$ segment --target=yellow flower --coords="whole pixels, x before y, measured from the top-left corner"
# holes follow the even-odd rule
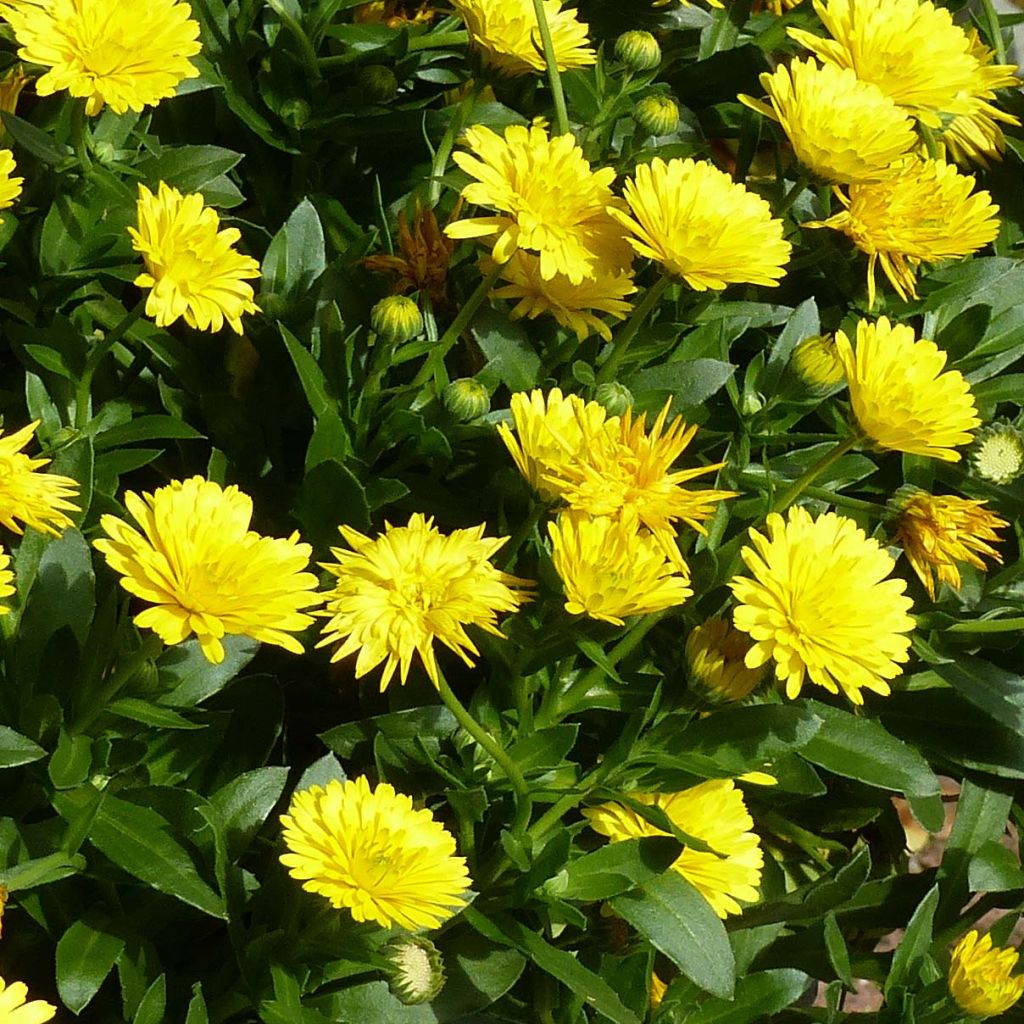
[[[215,664],[224,660],[223,635],[242,635],[301,654],[302,644],[290,634],[308,627],[314,619],[300,610],[319,603],[316,575],[305,571],[311,554],[310,545],[299,542],[297,531],[286,539],[268,538],[249,529],[253,508],[251,499],[235,486],[224,487],[196,476],[184,481],[174,481],[150,494],[125,493],[124,504],[142,530],[141,534],[117,516],[103,515],[100,524],[109,538],[93,542],[113,570],[122,576],[121,586],[151,605],[133,619],[139,627],[152,629],[168,645],[180,643],[194,632],[207,659]]]
[[[1018,1001],[1024,991],[1024,974],[1011,975],[1020,955],[1016,949],[993,946],[990,934],[981,936],[973,928],[961,938],[952,951],[948,983],[950,993],[960,1009],[974,1017],[983,1018],[1004,1013]]]
[[[472,43],[481,53],[486,63],[504,74],[513,76],[545,71],[545,61],[535,11],[532,0],[450,0],[464,22]],[[593,65],[596,61],[595,51],[589,46],[588,26],[578,20],[575,9],[563,9],[560,0],[544,0],[544,11],[552,38],[558,69],[562,71]]]
[[[34,421],[19,431],[5,437],[0,429],[0,524],[19,534],[23,532],[16,520],[43,533],[56,536],[73,523],[65,513],[81,511],[70,499],[77,495],[79,487],[77,481],[68,477],[35,471],[50,463],[50,459],[33,459],[21,451],[33,436],[40,421]]]
[[[859,80],[852,70],[828,64],[820,66],[812,59],[796,61],[760,76],[760,81],[769,98],[770,105],[741,94],[739,98],[746,105],[779,122],[789,139],[799,161],[811,172],[834,183],[861,183],[877,181],[891,175],[892,164],[913,149],[918,141],[910,118],[876,86]]]
[[[233,247],[241,235],[236,228],[219,229],[219,217],[215,210],[204,206],[203,196],[198,193],[184,195],[161,181],[156,196],[140,183],[137,207],[138,229],[128,227],[135,250],[142,253],[147,270],[133,281],[137,286],[151,288],[146,304],[146,315],[154,318],[158,326],[167,327],[182,316],[191,327],[202,330],[220,331],[226,322],[238,334],[242,334],[241,315],[260,311],[253,301],[253,288],[243,279],[260,277],[260,268],[255,258],[237,253]]]
[[[970,386],[958,370],[943,371],[948,356],[928,339],[916,340],[913,329],[905,325],[891,325],[885,316],[876,322],[858,321],[856,353],[844,332],[838,331],[835,338],[838,354],[844,365],[854,414],[862,432],[883,448],[958,462],[962,456],[953,448],[971,443],[972,436],[969,432],[980,424]]]
[[[910,638],[904,635],[914,628],[904,579],[886,579],[894,568],[893,558],[850,519],[830,512],[813,519],[804,507],[790,507],[787,521],[775,512],[767,516],[767,537],[751,527],[749,534],[754,547],[743,547],[741,557],[754,578],[735,577],[729,585],[738,604],[733,613],[736,628],[750,635],[754,642],[744,661],[750,669],[774,661],[776,678],[785,683],[788,698],[798,697],[806,678],[834,694],[842,690],[854,704],[863,704],[862,688],[886,695],[891,691],[887,681],[900,675],[909,656]]]
[[[659,261],[670,274],[683,278],[694,290],[722,289],[731,283],[748,283],[775,286],[783,275],[792,247],[783,237],[783,221],[773,218],[769,204],[708,162],[674,159],[667,163],[657,156],[650,163],[637,166],[634,178],[626,181],[624,193],[634,217],[612,206],[608,212],[633,234],[628,240],[638,254]]]
[[[879,264],[902,299],[916,298],[916,268],[921,264],[969,255],[991,242],[999,232],[998,208],[986,190],[973,193],[975,178],[959,173],[955,166],[913,156],[902,164],[893,178],[876,184],[850,185],[848,197],[839,190],[835,191],[845,210],[827,220],[804,223],[804,227],[830,227],[845,233],[859,249],[868,255],[867,282],[869,307],[875,304],[875,262]]]
[[[25,73],[21,65],[14,65],[0,80],[0,110],[14,113],[16,109],[18,100],[23,89],[30,79]]]
[[[190,18],[190,5],[172,0],[18,0],[0,5],[0,12],[12,27],[20,47],[18,54],[24,61],[50,68],[36,83],[37,94],[44,96],[66,89],[72,96],[85,98],[87,114],[96,115],[106,103],[117,115],[130,109],[137,112],[173,95],[182,79],[198,77],[200,71],[187,59],[200,53],[199,24]]]
[[[337,562],[321,565],[338,580],[326,597],[324,636],[318,647],[341,643],[331,658],[333,662],[358,651],[355,673],[359,679],[384,661],[381,690],[386,689],[397,667],[405,684],[413,657],[417,652],[430,679],[438,686],[439,673],[433,644],[438,639],[471,666],[471,655],[480,654],[464,627],[471,624],[499,637],[503,635],[497,627],[498,614],[515,612],[528,597],[529,582],[500,571],[488,561],[508,539],[484,537],[484,525],[443,535],[430,520],[416,512],[406,526],[394,527],[386,522],[384,533],[374,540],[344,525],[339,530],[354,551],[331,548]]]
[[[1008,526],[1007,522],[984,507],[985,502],[952,496],[935,496],[914,488],[907,494],[902,490],[896,494],[896,542],[902,546],[911,565],[931,598],[935,600],[935,578],[958,590],[962,579],[956,562],[965,562],[983,571],[986,565],[980,555],[985,555],[1001,563],[1001,555],[985,541],[1001,540],[995,530]]]
[[[625,617],[649,614],[682,604],[692,593],[687,574],[679,571],[680,565],[668,560],[664,544],[650,533],[623,519],[593,518],[564,512],[557,521],[548,525],[554,566],[562,580],[567,600],[564,607],[573,615],[581,614],[621,626]]]
[[[742,795],[731,780],[709,780],[677,793],[629,793],[629,797],[638,803],[661,808],[680,830],[705,842],[715,853],[684,849],[673,865],[674,869],[698,889],[720,918],[743,910],[738,901],[751,902],[758,900],[763,857],[758,836],[750,830],[753,824]],[[614,841],[667,834],[620,803],[606,803],[582,811],[596,831]]]
[[[477,180],[464,188],[462,194],[467,202],[496,209],[499,215],[458,220],[444,229],[451,238],[495,237],[491,255],[496,263],[506,263],[518,248],[538,253],[542,278],[549,279],[561,273],[576,285],[600,269],[625,271],[631,262],[631,253],[609,211],[621,204],[609,188],[616,175],[612,167],[592,171],[574,137],[568,134],[551,139],[543,128],[514,125],[507,128],[503,138],[484,126],[476,125],[466,130],[465,141],[471,153],[455,153],[453,158],[461,169]]]
[[[747,667],[744,660],[753,643],[748,636],[731,627],[725,619],[714,617],[693,629],[687,639],[685,649],[688,664],[695,679],[713,699],[724,701],[739,701],[744,699],[760,684],[765,674],[764,666]]]
[[[833,334],[811,336],[802,340],[794,349],[791,358],[791,363],[798,377],[810,388],[820,391],[829,391],[845,380],[843,365],[838,355]]]
[[[470,883],[464,858],[455,855],[455,840],[427,809],[414,810],[412,800],[384,782],[371,790],[365,776],[350,781],[331,780],[326,787],[315,786],[294,794],[287,814],[281,817],[288,852],[279,858],[293,877],[303,881],[303,889],[326,897],[335,908],[348,908],[356,922],[373,921],[386,928],[394,925],[407,930],[436,927],[466,905],[464,894]]]
[[[502,268],[500,277],[507,282],[492,293],[499,298],[518,300],[511,314],[513,318],[527,317],[532,320],[543,314],[551,314],[561,326],[574,331],[580,343],[595,332],[607,341],[612,341],[611,329],[594,312],[602,312],[622,321],[633,307],[626,297],[636,291],[631,275],[607,270],[600,266],[595,267],[593,276],[575,284],[562,273],[545,280],[540,271],[540,257],[520,250]]]
[[[20,195],[22,191],[23,178],[11,176],[16,169],[15,162],[12,151],[8,149],[0,149],[0,210],[9,208]],[[0,225],[4,220],[0,218]]]
[[[57,1007],[42,1000],[27,1001],[28,991],[27,987],[23,982],[7,983],[0,976],[0,1024],[44,1024],[55,1016]]]
[[[668,987],[667,983],[660,978],[656,972],[652,972],[651,978],[649,995],[651,1008],[656,1009],[662,1002]]]
[[[10,570],[11,560],[7,552],[0,548],[0,598],[10,597],[16,593],[16,589],[13,585],[15,577],[13,571]],[[0,603],[0,616],[8,614],[10,610],[6,604]]]

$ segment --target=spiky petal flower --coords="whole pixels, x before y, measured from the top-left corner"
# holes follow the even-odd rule
[[[9,69],[0,80],[0,110],[11,113],[15,112],[19,98],[25,86],[30,80],[20,64]]]
[[[958,462],[962,456],[954,448],[970,443],[972,436],[969,432],[980,424],[970,386],[958,370],[943,370],[948,356],[931,340],[915,338],[913,329],[905,325],[892,325],[885,316],[876,322],[858,321],[856,351],[843,331],[836,332],[836,348],[845,369],[853,411],[862,432],[883,448]]]
[[[935,578],[958,590],[962,582],[957,562],[965,562],[982,571],[986,565],[980,556],[985,555],[1001,563],[1002,559],[998,551],[986,542],[1001,540],[996,530],[1008,526],[1007,522],[984,507],[984,501],[966,499],[950,495],[936,496],[915,488],[900,489],[893,500],[896,514],[896,542],[902,546],[911,565],[931,598],[935,600]]]
[[[1011,974],[1019,959],[1019,952],[1014,948],[993,946],[990,934],[981,935],[973,928],[962,937],[952,951],[948,983],[950,993],[960,1009],[976,1018],[985,1018],[1004,1013],[1018,1001],[1024,992],[1024,974]]]
[[[660,808],[680,830],[705,842],[715,853],[684,849],[673,865],[674,869],[696,887],[721,919],[743,911],[738,901],[751,902],[758,900],[763,858],[759,837],[751,831],[753,823],[741,793],[731,780],[713,779],[676,793],[629,793],[630,799],[644,805]],[[624,805],[613,802],[582,810],[595,830],[614,841],[667,834]]]
[[[783,222],[773,217],[769,204],[708,162],[676,159],[665,162],[659,157],[637,167],[634,178],[627,180],[623,191],[633,217],[612,206],[609,211],[630,233],[629,241],[638,254],[661,263],[667,272],[681,278],[694,290],[721,289],[734,282],[776,286],[790,257],[791,245],[783,237]]]
[[[734,625],[755,641],[744,659],[750,669],[773,661],[776,677],[785,684],[787,697],[797,698],[806,679],[834,694],[842,690],[854,704],[863,704],[862,688],[886,695],[891,691],[887,681],[900,675],[909,655],[910,639],[905,634],[915,628],[904,579],[888,578],[894,567],[893,558],[851,520],[830,511],[813,519],[804,507],[790,507],[787,521],[775,512],[767,517],[767,536],[752,528],[748,531],[753,546],[741,549],[741,556],[752,577],[734,577],[729,585],[738,604],[734,611]]]
[[[241,236],[237,228],[220,229],[217,211],[205,206],[203,196],[197,193],[185,195],[161,181],[156,196],[140,183],[137,207],[138,228],[128,227],[135,250],[142,253],[147,270],[133,281],[137,286],[151,288],[146,304],[146,315],[154,318],[158,326],[167,327],[182,316],[191,327],[206,331],[220,331],[226,322],[237,334],[242,334],[241,315],[260,311],[254,302],[253,287],[244,279],[260,277],[259,265],[254,258],[240,254],[233,248]]]
[[[20,523],[52,536],[56,536],[73,523],[66,513],[81,511],[70,499],[77,495],[80,486],[74,479],[54,474],[36,472],[52,460],[31,458],[21,451],[34,436],[40,421],[34,421],[20,430],[5,437],[0,429],[0,524],[18,534],[23,532]]]
[[[600,269],[619,271],[627,269],[631,261],[629,246],[622,240],[620,228],[608,213],[622,204],[610,191],[616,173],[611,167],[593,171],[572,135],[566,134],[551,139],[542,127],[509,126],[502,137],[483,125],[469,127],[464,138],[470,153],[456,152],[453,157],[458,166],[476,180],[461,192],[467,202],[497,210],[498,215],[457,220],[446,227],[446,234],[454,238],[495,238],[491,253],[495,263],[506,263],[519,248],[539,254],[541,276],[548,280],[561,273],[576,285]]]
[[[21,982],[8,983],[0,976],[0,1021],[4,1024],[44,1024],[55,1016],[57,1007],[42,1000],[27,1001],[28,991],[27,986]]]
[[[386,522],[384,533],[374,540],[344,525],[339,530],[353,550],[330,549],[337,561],[322,566],[338,580],[326,597],[324,636],[318,646],[340,643],[332,662],[358,651],[355,672],[358,679],[383,662],[382,692],[398,669],[403,684],[417,652],[429,677],[438,686],[439,674],[433,642],[440,641],[470,666],[479,652],[464,628],[471,624],[499,638],[498,614],[515,612],[528,597],[529,582],[497,570],[489,560],[509,538],[484,537],[484,525],[443,535],[428,518],[416,512],[406,526],[394,527]]]
[[[350,781],[331,780],[326,787],[315,786],[294,794],[287,814],[281,817],[288,852],[279,857],[292,876],[303,881],[303,888],[326,897],[336,908],[347,908],[356,921],[373,921],[384,927],[396,926],[408,930],[436,927],[466,905],[464,894],[470,883],[464,858],[457,856],[454,838],[426,809],[415,810],[411,799],[384,782],[371,789],[365,776]]]
[[[172,95],[182,80],[199,76],[199,71],[188,58],[200,53],[199,24],[192,18],[189,4],[171,0],[16,0],[0,5],[0,13],[12,27],[20,47],[18,54],[26,62],[50,68],[34,85],[38,94],[44,96],[66,89],[72,96],[85,98],[87,114],[96,115],[107,103],[115,113],[138,112]]]
[[[718,701],[739,701],[744,699],[764,680],[765,666],[747,667],[745,658],[753,643],[750,637],[732,627],[725,619],[714,617],[691,630],[685,645],[686,658],[694,679],[709,697]]]
[[[253,510],[252,500],[233,485],[226,488],[198,476],[173,482],[150,493],[126,492],[123,502],[142,532],[114,515],[103,515],[101,525],[108,538],[93,542],[113,570],[122,576],[121,586],[152,606],[135,616],[136,625],[153,630],[168,645],[180,643],[195,633],[205,657],[214,664],[224,660],[223,636],[242,635],[301,654],[303,645],[291,634],[312,625],[313,618],[301,610],[319,603],[317,577],[306,570],[312,547],[299,541],[298,532],[285,539],[265,537],[249,529]]]
[[[824,221],[805,222],[804,227],[830,227],[845,233],[861,251],[868,255],[867,282],[869,307],[875,304],[875,263],[879,264],[902,299],[916,298],[916,268],[921,264],[970,255],[993,240],[999,232],[998,207],[993,204],[987,191],[974,192],[975,178],[959,173],[955,166],[913,156],[904,161],[892,178],[874,184],[850,185],[848,196],[836,189],[836,193],[845,210]]]

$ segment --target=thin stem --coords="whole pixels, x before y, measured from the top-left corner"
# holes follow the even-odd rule
[[[468,31],[462,30],[421,35],[410,37],[408,44],[408,52],[413,52],[425,50],[467,45],[469,41]]]
[[[163,641],[155,634],[149,634],[142,642],[140,646],[123,660],[107,678],[101,691],[90,702],[90,708],[76,720],[71,730],[72,734],[81,734],[104,712],[111,701],[138,673],[143,666],[157,657],[163,651]]]
[[[605,383],[612,379],[634,337],[673,280],[667,275],[663,275],[657,282],[648,289],[641,302],[634,310],[626,324],[618,331],[613,339],[611,352],[599,370],[596,377],[597,383]]]
[[[924,142],[929,158],[933,160],[940,161],[944,158],[938,141],[932,129],[927,125],[919,121],[918,128]]]
[[[98,340],[87,358],[86,365],[76,386],[75,428],[82,431],[88,424],[90,417],[90,395],[93,378],[104,357],[110,352],[113,347],[140,318],[144,312],[146,301],[144,296],[102,339]]]
[[[569,134],[569,125],[567,111],[554,44],[543,6],[543,0],[532,0],[541,40],[555,112],[555,121],[559,135]]]
[[[995,51],[998,64],[1004,65],[1008,63],[1006,48],[998,15],[990,0],[981,0],[981,4],[987,25],[991,43]]]
[[[529,538],[540,520],[549,508],[548,504],[538,501],[534,501],[528,514],[522,521],[502,550],[499,564],[502,569],[508,572],[514,562],[519,549]]]
[[[859,431],[853,430],[850,436],[839,442],[813,464],[779,497],[772,503],[771,511],[780,512],[784,510],[797,499],[818,476],[837,461],[863,439]]]
[[[809,184],[809,176],[801,174],[797,179],[793,186],[785,193],[780,203],[773,212],[776,218],[782,218],[790,209]]]
[[[956,633],[972,633],[983,634],[1024,631],[1024,617],[1014,617],[1012,618],[983,620],[970,622],[958,622],[949,627],[947,632]]]
[[[71,99],[71,143],[77,159],[83,170],[87,171],[92,168],[92,162],[88,152],[86,118],[87,120],[85,100]]]
[[[432,208],[436,205],[440,198],[443,177],[456,140],[467,120],[484,85],[481,80],[477,79],[472,82],[470,90],[459,105],[453,112],[450,122],[433,156],[428,197],[428,206]]]
[[[280,0],[266,0],[268,4],[294,39],[299,49],[304,64],[313,81],[318,81],[323,77],[315,49],[304,28],[287,10]]]

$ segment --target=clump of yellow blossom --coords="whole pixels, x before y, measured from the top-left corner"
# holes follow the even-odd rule
[[[685,650],[687,661],[693,677],[707,696],[717,701],[741,701],[751,694],[765,676],[765,666],[748,667],[744,660],[754,641],[750,637],[734,628],[724,618],[714,617],[692,629],[686,641]]]
[[[8,983],[0,976],[0,1020],[7,1024],[42,1024],[53,1019],[56,1013],[56,1006],[41,1000],[27,1001],[28,989],[23,982]]]
[[[961,938],[952,951],[948,982],[949,992],[961,1010],[977,1018],[985,1018],[1004,1013],[1016,1003],[1024,992],[1024,974],[1011,974],[1019,959],[1018,950],[1011,948],[993,946],[990,934],[981,935],[973,928]]]
[[[70,500],[78,494],[79,486],[75,479],[55,474],[37,472],[52,460],[28,457],[22,450],[34,436],[40,421],[34,421],[20,430],[5,437],[0,429],[0,524],[18,534],[23,533],[21,524],[55,537],[73,523],[66,513],[79,511],[79,507]]]

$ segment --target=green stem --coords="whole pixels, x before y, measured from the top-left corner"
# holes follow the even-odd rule
[[[72,734],[82,734],[105,711],[107,706],[126,684],[132,680],[146,663],[156,658],[163,651],[163,641],[155,634],[149,634],[137,649],[125,658],[106,679],[102,689],[90,702],[90,708],[79,716],[70,730]]]
[[[92,169],[92,162],[88,152],[86,119],[87,120],[85,100],[71,99],[71,142],[78,161],[84,171]]]
[[[990,0],[980,0],[987,25],[991,43],[995,52],[998,64],[1003,65],[1008,63],[1006,48],[998,15]]]
[[[831,466],[863,439],[858,430],[854,430],[846,439],[840,441],[813,464],[779,497],[774,500],[771,506],[771,512],[782,512],[799,497],[805,490],[821,473]]]
[[[90,397],[92,382],[96,371],[104,358],[113,347],[140,318],[144,312],[146,301],[144,296],[102,339],[97,342],[87,358],[86,365],[76,386],[75,428],[82,431],[90,421]]]
[[[1007,632],[1024,631],[1024,617],[1015,617],[1011,618],[983,620],[971,622],[958,622],[949,627],[947,632],[956,633],[970,633],[985,634]]]
[[[633,339],[672,281],[668,275],[664,275],[648,289],[641,302],[634,310],[626,324],[618,331],[613,339],[611,352],[599,370],[596,379],[598,384],[607,382],[612,379]]]
[[[437,49],[465,45],[469,43],[469,36],[466,30],[443,32],[414,36],[409,39],[407,50],[413,52],[431,49]]]
[[[509,571],[521,546],[530,536],[540,520],[549,509],[550,505],[539,501],[534,501],[528,514],[521,522],[501,551],[499,565],[504,571]]]
[[[930,159],[938,161],[942,161],[943,157],[941,148],[932,129],[924,123],[919,121],[918,128],[923,140]]]
[[[319,81],[322,77],[320,63],[312,43],[303,27],[287,10],[280,0],[266,0],[267,4],[271,7],[280,20],[282,25],[294,39],[299,49],[303,62],[312,81]]]
[[[794,184],[784,195],[778,206],[773,212],[775,217],[781,219],[791,208],[802,193],[809,186],[809,177],[806,175],[800,175]]]
[[[569,134],[569,125],[567,111],[554,44],[543,6],[543,0],[532,0],[541,40],[555,112],[555,122],[559,135]]]
[[[456,139],[466,123],[484,84],[480,79],[473,81],[469,91],[453,113],[451,120],[433,156],[428,197],[428,205],[432,208],[437,205],[440,198],[443,177]]]

